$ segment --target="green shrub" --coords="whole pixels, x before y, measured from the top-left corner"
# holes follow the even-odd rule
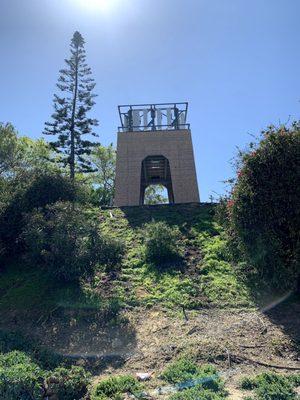
[[[59,279],[67,281],[77,280],[81,277],[91,275],[98,264],[105,264],[111,267],[119,263],[123,256],[124,252],[124,245],[115,239],[109,238],[101,234],[95,223],[88,215],[81,206],[66,202],[60,202],[47,207],[43,210],[37,210],[28,215],[26,221],[26,227],[23,232],[22,236],[27,248],[27,257],[32,263],[39,264],[45,267],[51,274]]]
[[[295,375],[291,375],[287,376],[281,375],[274,373],[263,373],[253,378],[243,378],[240,384],[241,388],[248,390],[254,390],[255,395],[254,398],[256,400],[296,400],[297,396],[293,388],[299,385],[299,376]]]
[[[251,144],[249,151],[240,153],[237,163],[238,169],[237,178],[233,186],[231,195],[226,201],[222,201],[223,221],[228,233],[247,260],[259,274],[274,286],[279,286],[283,289],[295,287],[295,283],[300,274],[300,208],[299,204],[300,192],[300,171],[299,164],[300,142],[300,123],[296,122],[289,128],[282,127],[278,129],[271,127],[264,131],[258,144]]]
[[[120,265],[125,253],[125,246],[124,242],[111,236],[105,235],[98,236],[94,242],[94,250],[99,256],[99,263],[106,266],[109,270],[113,268]]]
[[[271,382],[273,383],[264,384],[259,386],[255,391],[256,396],[254,397],[258,400],[296,400],[296,394],[293,389],[292,385],[287,382],[283,383],[275,382]]]
[[[52,369],[59,365],[63,363],[64,359],[63,357],[46,348],[40,346],[31,339],[33,338],[28,339],[24,337],[21,333],[16,332],[12,332],[0,331],[0,353],[7,353],[16,350],[24,352],[30,355],[31,359],[43,369]]]
[[[145,243],[145,256],[147,261],[160,265],[162,265],[180,259],[181,255],[181,250],[179,244],[180,236],[180,232],[178,228],[173,228],[168,225],[164,222],[160,221],[161,222],[153,222],[149,223],[144,226],[143,232]]]
[[[182,388],[188,387],[191,381],[197,384],[198,389],[205,389],[220,393],[222,394],[224,389],[224,385],[217,373],[217,371],[213,365],[207,365],[199,366],[193,361],[187,357],[182,357],[177,360],[171,363],[164,371],[160,377],[165,380],[171,384],[175,384]]]
[[[113,400],[119,400],[123,399],[123,395],[126,393],[134,394],[139,392],[141,390],[141,386],[136,379],[129,375],[120,375],[122,376],[117,376],[102,380],[95,387],[93,391],[91,396],[91,400],[104,400],[108,399]]]
[[[8,256],[22,251],[23,247],[23,243],[20,239],[21,232],[25,224],[23,215],[30,212],[36,208],[40,207],[44,207],[49,204],[52,204],[58,201],[71,201],[76,200],[77,192],[74,186],[69,179],[59,174],[47,173],[28,172],[16,177],[10,184],[14,187],[14,196],[0,214],[0,240],[1,246],[5,251],[5,255]]]
[[[44,373],[36,364],[32,362],[30,358],[23,353],[18,351],[5,354],[0,354],[0,398],[4,400],[39,400],[43,398],[44,391],[43,387],[44,377]]]
[[[4,400],[40,400],[50,396],[55,396],[59,400],[77,400],[81,399],[87,394],[90,381],[90,374],[80,367],[74,367],[68,368],[59,367],[50,372],[43,371],[37,364],[32,361],[31,357],[20,351],[13,351],[5,354],[0,354],[0,398]]]
[[[197,387],[193,387],[193,388],[188,389],[178,392],[174,394],[169,397],[169,400],[222,400],[227,397],[226,396],[225,394],[216,393],[212,391]]]
[[[164,371],[161,376],[161,378],[172,384],[176,384],[182,382],[192,379],[198,374],[199,370],[199,366],[193,361],[187,357],[182,357],[169,365]]]
[[[255,379],[253,378],[247,377],[243,377],[240,382],[240,387],[245,390],[252,390],[257,387],[257,383]]]
[[[300,385],[300,374],[290,374],[292,375],[288,375],[289,382],[295,387],[299,387]]]
[[[53,396],[57,396],[58,399],[67,400],[77,400],[81,399],[86,395],[88,391],[88,387],[90,383],[90,374],[85,371],[82,367],[77,367],[73,366],[69,369],[60,367],[49,373],[48,374],[45,385],[47,394]]]

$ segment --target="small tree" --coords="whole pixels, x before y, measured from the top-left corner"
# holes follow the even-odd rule
[[[94,195],[93,197],[97,199],[96,200],[97,204],[104,205],[112,205],[114,196],[115,184],[116,153],[116,152],[112,144],[106,147],[101,145],[97,146],[94,150],[91,158],[96,171],[91,178],[92,182]]]
[[[70,178],[74,181],[75,173],[75,169],[80,172],[92,172],[93,170],[91,161],[86,159],[85,155],[89,155],[95,143],[83,137],[87,135],[97,136],[93,130],[94,126],[98,125],[98,120],[87,117],[87,114],[92,108],[95,103],[94,99],[96,95],[92,92],[95,86],[95,82],[91,77],[91,70],[86,63],[86,56],[84,48],[84,40],[80,33],[76,31],[73,36],[70,48],[71,54],[70,58],[65,60],[67,68],[60,70],[60,76],[57,85],[63,95],[54,94],[54,112],[52,115],[52,122],[46,122],[45,127],[44,134],[57,136],[57,140],[50,143],[52,148],[61,155],[61,161],[64,166],[69,165],[70,171]]]
[[[42,139],[35,140],[25,136],[20,136],[12,124],[8,123],[4,124],[0,122],[0,180],[10,181],[18,175],[29,171],[36,170],[45,172],[50,170],[54,170],[54,165],[48,161],[51,154],[51,150],[49,145]]]
[[[14,167],[18,164],[19,160],[18,142],[17,133],[13,126],[8,123],[6,124],[0,123],[0,179],[10,174]]]

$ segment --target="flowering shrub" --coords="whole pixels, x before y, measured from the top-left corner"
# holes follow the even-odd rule
[[[249,151],[240,153],[237,163],[238,169],[237,178],[233,185],[231,194],[228,199],[222,201],[223,214],[225,227],[253,267],[272,284],[285,288],[293,287],[300,273],[299,263],[300,247],[300,123],[293,123],[290,128],[282,127],[278,129],[272,126],[262,133],[262,139],[255,145],[251,145]]]

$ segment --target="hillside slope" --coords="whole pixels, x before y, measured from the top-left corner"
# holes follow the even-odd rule
[[[103,210],[90,209],[90,212],[98,222],[102,230],[122,239],[126,244],[126,256],[120,270],[112,272],[98,272],[94,280],[79,286],[60,284],[49,277],[37,266],[27,266],[23,264],[6,266],[1,274],[0,291],[0,310],[17,312],[27,310],[47,310],[55,307],[82,308],[94,308],[138,306],[148,306],[158,305],[174,309],[182,305],[189,309],[212,306],[231,307],[248,306],[252,304],[246,286],[238,280],[227,253],[226,242],[220,228],[214,220],[214,206],[207,204],[201,205],[186,205],[115,208]],[[143,258],[143,234],[141,230],[143,224],[152,220],[162,221],[178,226],[182,234],[182,244],[184,248],[184,262],[179,265],[172,265],[160,272],[156,266],[147,264]]]
[[[154,377],[148,385],[149,390],[161,385],[159,374],[171,360],[183,354],[191,354],[201,363],[214,363],[231,383],[241,375],[268,369],[267,365],[297,367],[299,359],[299,303],[293,300],[273,310],[272,305],[273,298],[266,300],[271,309],[265,308],[261,313],[253,296],[253,288],[246,285],[239,275],[239,265],[234,265],[228,253],[226,238],[214,217],[215,206],[210,204],[192,205],[187,205],[111,208],[103,210],[93,208],[88,209],[102,230],[122,239],[126,244],[126,255],[120,269],[116,271],[99,270],[92,280],[73,284],[57,283],[36,265],[22,263],[7,265],[2,268],[0,284],[0,335],[7,331],[20,332],[26,340],[47,347],[92,370],[96,381],[104,375],[112,373],[132,373],[148,370],[154,372]],[[184,251],[184,261],[161,270],[145,261],[143,254],[143,225],[151,220],[164,221],[180,229]],[[10,348],[24,349],[24,345],[14,338]],[[265,363],[265,367],[255,362]]]

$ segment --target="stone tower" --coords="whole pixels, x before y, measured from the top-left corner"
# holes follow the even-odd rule
[[[184,203],[199,202],[199,196],[190,127],[186,122],[188,103],[183,103],[170,104],[152,104],[119,106],[119,112],[121,123],[118,134],[117,147],[116,179],[114,206],[131,206],[144,204],[145,189],[150,185],[161,184],[167,188],[169,203]]]

